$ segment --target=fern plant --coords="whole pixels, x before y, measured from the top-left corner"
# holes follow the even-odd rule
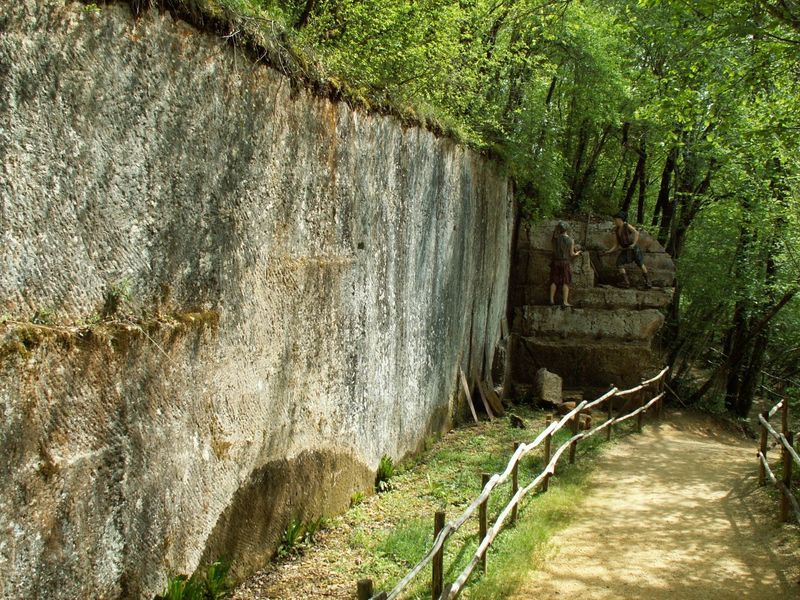
[[[230,566],[227,562],[221,561],[216,561],[207,567],[206,576],[206,598],[209,600],[223,600],[229,596],[233,588],[233,583],[229,576]]]
[[[162,594],[154,596],[154,600],[223,600],[228,598],[233,588],[233,583],[229,576],[230,565],[222,561],[216,561],[207,567],[204,580],[195,575],[187,576],[182,574],[171,576],[168,580],[165,590]]]
[[[300,552],[304,533],[304,525],[297,519],[292,519],[283,532],[280,545],[278,551],[278,556],[283,557]]]
[[[188,577],[185,575],[176,575],[169,578],[164,593],[156,596],[154,600],[205,600],[205,595],[202,583],[197,580],[194,576]]]
[[[376,492],[381,493],[392,489],[391,479],[395,474],[395,466],[391,457],[385,454],[380,458],[380,460],[376,474],[375,483]]]
[[[327,527],[327,520],[323,515],[318,518],[310,521],[305,525],[304,542],[308,544],[312,544],[316,542],[316,534]]]

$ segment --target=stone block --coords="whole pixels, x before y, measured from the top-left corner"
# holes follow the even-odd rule
[[[536,371],[533,383],[533,392],[534,400],[556,404],[561,403],[562,387],[562,378],[555,373],[549,371],[545,368],[541,368]]]
[[[561,373],[564,387],[590,387],[597,390],[606,389],[612,384],[621,387],[631,387],[637,384],[656,368],[653,351],[648,343],[638,342],[625,342],[618,340],[592,340],[580,339],[575,341],[526,337],[521,337],[513,364],[513,376],[515,381],[521,383],[530,382],[538,369],[544,368]]]
[[[636,310],[632,309],[623,309],[607,310],[595,308],[575,308],[567,310],[558,307],[542,306],[525,306],[515,311],[515,325],[521,335],[530,337],[549,338],[578,341],[582,338],[586,340],[613,340],[642,342],[648,345],[664,321],[664,316],[659,310],[653,309]]]

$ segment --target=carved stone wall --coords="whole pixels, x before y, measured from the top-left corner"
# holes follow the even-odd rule
[[[406,127],[396,119],[358,112],[294,87],[275,71],[252,63],[224,41],[152,9],[135,21],[124,4],[88,6],[59,0],[4,2],[0,24],[0,334],[0,598],[152,598],[170,572],[191,572],[203,561],[226,555],[241,576],[269,558],[290,518],[309,519],[345,508],[353,491],[371,489],[374,470],[383,454],[398,458],[417,449],[431,432],[445,429],[461,409],[457,373],[461,367],[474,382],[490,362],[506,307],[514,211],[508,181],[494,163],[426,130]],[[114,296],[123,300],[138,318],[97,323],[100,308]]]

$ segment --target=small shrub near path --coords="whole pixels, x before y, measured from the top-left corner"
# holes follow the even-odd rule
[[[362,578],[372,578],[377,590],[389,590],[429,551],[433,538],[433,518],[435,511],[445,509],[448,521],[458,516],[479,493],[481,473],[497,473],[505,469],[516,442],[530,442],[545,426],[546,413],[514,409],[527,422],[527,429],[512,428],[507,417],[454,429],[413,460],[397,465],[390,491],[369,496],[342,515],[331,519],[327,528],[316,535],[316,543],[309,545],[301,555],[286,556],[244,582],[233,594],[235,600],[282,600],[317,597],[349,599],[354,597],[357,581]],[[498,598],[514,589],[536,561],[544,558],[550,536],[569,522],[572,511],[581,501],[590,462],[580,459],[577,466],[565,466],[552,481],[549,492],[535,496],[529,495],[521,505],[518,525],[506,529],[499,535],[489,552],[489,574],[484,577],[475,573],[463,598]],[[477,546],[477,518],[473,518],[446,544],[445,579],[451,582],[468,562]],[[528,483],[544,467],[541,452],[536,452],[521,461],[519,475],[521,485]],[[430,598],[430,568],[417,577],[404,598]],[[489,517],[493,522],[510,497],[510,484],[505,484],[491,494]],[[594,452],[602,436],[595,436],[581,445],[580,458]],[[570,436],[565,430],[554,441],[558,445]]]

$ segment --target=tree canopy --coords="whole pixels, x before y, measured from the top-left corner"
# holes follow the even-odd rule
[[[528,219],[563,211],[608,214],[621,207],[630,211],[632,220],[655,234],[678,263],[678,282],[666,341],[688,397],[714,400],[739,415],[747,415],[764,366],[790,388],[800,376],[800,245],[798,185],[800,172],[800,4],[792,0],[338,0],[193,0],[194,4],[223,11],[244,22],[281,30],[280,39],[325,79],[348,87],[350,95],[371,104],[396,106],[440,127],[473,147],[493,153],[506,164]]]

